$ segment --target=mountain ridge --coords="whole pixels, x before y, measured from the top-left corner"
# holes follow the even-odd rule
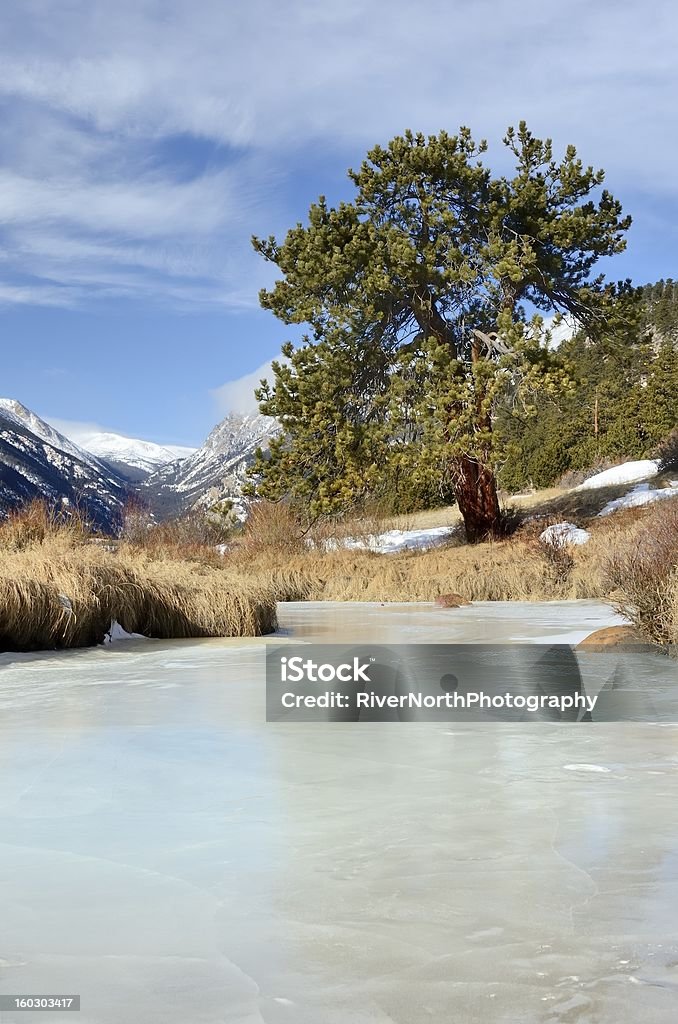
[[[8,420],[28,430],[41,440],[79,460],[100,468],[100,463],[95,454],[86,450],[54,427],[16,399],[6,398],[0,398],[0,413]]]
[[[23,412],[30,413],[21,403],[15,403],[24,411],[19,413],[4,400],[0,406],[0,513],[6,513],[33,500],[40,499],[62,507],[65,511],[74,508],[99,528],[113,533],[118,529],[129,494],[126,483],[92,456],[83,458],[76,447],[69,442],[61,446],[66,439],[51,427],[47,432],[55,443],[49,442],[43,434],[41,424],[48,427],[33,413],[27,421]],[[35,433],[25,423],[30,421],[42,433]]]
[[[240,496],[247,469],[253,461],[255,452],[259,447],[265,448],[280,428],[275,420],[262,414],[246,415],[231,413],[214,427],[201,448],[187,458],[164,467],[142,483],[140,493],[159,516],[166,517],[209,506],[225,499],[234,501],[242,513],[244,507]]]
[[[229,414],[214,427],[200,448],[192,449],[176,446],[164,446],[112,433],[101,433],[87,438],[87,446],[72,441],[17,400],[0,398],[0,514],[38,497],[67,507],[78,505],[101,529],[113,531],[120,526],[126,503],[132,498],[140,499],[154,517],[162,519],[209,507],[225,499],[234,502],[236,514],[244,516],[246,506],[242,498],[242,487],[257,448],[265,448],[280,428],[276,421],[260,414],[249,415]]]
[[[132,482],[140,482],[167,464],[186,458],[195,453],[197,449],[185,446],[161,445],[156,443],[111,432],[101,432],[87,437],[85,441],[81,441],[81,447],[112,468],[121,475]]]

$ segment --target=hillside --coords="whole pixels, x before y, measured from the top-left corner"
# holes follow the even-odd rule
[[[96,527],[109,531],[116,530],[129,490],[124,481],[97,460],[93,455],[84,452],[20,404],[9,400],[0,400],[0,515],[34,499],[42,499],[68,508],[77,507]]]
[[[0,514],[38,497],[62,505],[78,505],[101,529],[116,529],[124,503],[135,493],[157,518],[167,518],[197,508],[205,508],[225,498],[238,502],[247,469],[258,447],[266,447],[277,428],[274,420],[259,415],[249,416],[229,415],[214,428],[200,449],[163,445],[111,433],[92,434],[81,446],[66,437],[17,400],[0,398]]]
[[[145,480],[139,489],[139,493],[159,518],[166,518],[196,508],[204,508],[224,499],[239,500],[247,468],[252,463],[257,447],[265,448],[278,429],[276,422],[270,418],[262,415],[245,416],[230,414],[213,429],[202,447],[187,458],[164,467]]]

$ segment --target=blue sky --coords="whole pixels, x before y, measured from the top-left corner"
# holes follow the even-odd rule
[[[507,125],[525,117],[534,132],[577,145],[583,160],[606,168],[608,186],[634,217],[627,253],[610,268],[611,277],[631,276],[639,282],[678,275],[677,12],[672,3],[574,0],[563,6],[528,0],[349,0],[337,5],[308,0],[229,2],[174,0],[5,0],[0,15],[0,232],[0,315],[3,325],[2,395],[19,399],[72,434],[96,426],[165,443],[198,444],[224,412],[251,404],[252,383],[291,332],[257,307],[257,291],[272,280],[272,271],[251,251],[250,234],[282,234],[321,192],[333,200],[349,194],[344,169],[357,164],[368,147],[409,127],[427,132],[467,125],[490,141],[500,168],[500,139]]]

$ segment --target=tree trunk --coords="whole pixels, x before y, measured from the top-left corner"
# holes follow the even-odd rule
[[[458,506],[463,518],[468,543],[477,543],[499,534],[501,529],[501,514],[494,474],[490,467],[462,454],[454,460],[454,487]]]
[[[453,476],[456,499],[463,518],[468,543],[477,543],[493,536],[498,536],[501,531],[501,513],[494,474],[490,466],[466,455],[455,457],[453,464]],[[425,334],[435,336],[440,343],[450,345],[457,358],[457,350],[452,330],[439,312],[434,297],[428,293],[414,295],[412,309],[419,326]],[[484,339],[489,337],[480,332],[473,332],[471,344],[471,361],[475,364],[483,358],[482,349]],[[477,400],[478,427],[486,431],[492,431],[490,413],[482,413],[482,397],[479,393]],[[515,304],[515,296],[508,296],[505,301],[505,308],[512,309]]]
[[[466,535],[468,543],[477,543],[501,533],[501,515],[494,473],[487,463],[467,455],[459,455],[453,461],[453,477],[456,500],[464,521]],[[492,429],[491,419],[489,413],[483,414],[481,396],[477,395],[476,410],[478,426],[489,433]],[[471,355],[472,363],[478,363],[482,357],[482,333],[474,332],[472,340]]]

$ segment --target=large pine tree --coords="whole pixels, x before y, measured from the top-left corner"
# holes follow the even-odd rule
[[[254,247],[282,273],[272,289],[261,292],[261,303],[287,324],[307,324],[312,332],[299,349],[286,348],[289,363],[274,366],[274,383],[261,391],[262,410],[281,419],[283,431],[269,458],[257,461],[258,492],[274,498],[287,493],[315,503],[316,512],[335,511],[353,495],[369,490],[382,467],[419,447],[421,464],[445,463],[471,542],[497,532],[501,520],[495,478],[497,456],[494,417],[497,401],[507,392],[552,391],[561,377],[536,321],[526,322],[533,311],[570,313],[591,330],[603,321],[612,289],[592,273],[599,258],[621,252],[630,220],[602,185],[604,173],[583,165],[570,145],[561,160],[554,160],[551,142],[535,139],[523,123],[503,139],[515,160],[514,176],[494,177],[481,159],[487,144],[476,145],[468,130],[428,137],[410,132],[370,151],[360,169],[348,173],[356,191],[354,201],[332,208],[322,196],[309,210],[308,223],[291,228],[284,241],[253,239]]]

